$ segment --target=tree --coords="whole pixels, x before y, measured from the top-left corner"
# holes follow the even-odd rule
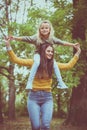
[[[87,41],[86,37],[87,23],[87,0],[73,0],[74,13],[73,20],[73,28],[72,33],[73,39],[80,39],[82,51],[80,58],[80,60],[78,64],[80,64],[77,67],[77,72],[76,72],[80,77],[80,82],[76,88],[75,86],[72,90],[72,95],[70,101],[70,107],[68,117],[66,121],[66,123],[70,123],[76,125],[87,125],[87,100],[86,102],[87,96],[87,44],[86,39]]]
[[[14,67],[10,62],[9,67],[6,67],[6,64],[3,64],[3,59],[6,57],[2,56],[2,61],[0,65],[0,74],[6,77],[7,77],[7,78],[9,81],[9,94],[8,109],[8,118],[11,120],[15,119],[15,87],[13,74],[14,70]],[[2,34],[2,36],[6,37],[5,36],[5,33],[9,34],[11,30],[10,22],[9,15],[11,16],[9,13],[9,9],[8,9],[11,4],[11,0],[6,0],[2,2],[3,7],[2,5],[1,7],[1,11],[4,13],[2,13],[2,17],[0,21],[1,21],[0,26],[1,26],[0,30]],[[16,14],[18,10],[18,6],[15,7],[17,7],[16,10]],[[0,103],[1,105],[1,101]],[[15,20],[16,22],[16,19]]]
[[[4,123],[3,122],[2,109],[2,96],[1,87],[1,83],[0,85],[0,124]]]

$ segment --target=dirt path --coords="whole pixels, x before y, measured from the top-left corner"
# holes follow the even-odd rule
[[[30,122],[28,118],[25,117],[21,118],[23,117],[19,118],[14,121],[7,121],[9,120],[5,119],[4,123],[0,125],[0,130],[31,130],[31,127]],[[53,119],[51,125],[51,130],[87,130],[87,127],[80,127],[82,126],[78,127],[69,125],[67,126],[62,125],[62,122],[64,121],[57,119]]]

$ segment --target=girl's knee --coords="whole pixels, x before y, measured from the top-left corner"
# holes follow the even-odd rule
[[[34,62],[38,67],[40,64],[40,55],[39,54],[35,54],[34,57]]]

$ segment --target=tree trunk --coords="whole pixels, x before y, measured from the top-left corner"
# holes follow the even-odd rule
[[[87,75],[85,75],[81,78],[80,82],[81,80],[81,82],[78,87],[74,88],[73,87],[72,94],[70,101],[70,108],[67,120],[67,123],[69,123],[73,125],[82,125],[80,126],[85,125],[87,125]]]
[[[58,92],[57,101],[57,117],[62,118],[64,115],[64,113],[62,109],[61,108],[61,96],[62,98],[61,94],[62,96],[62,91],[61,90],[57,90],[60,92]]]
[[[72,89],[72,95],[70,101],[70,108],[67,120],[66,119],[66,123],[76,125],[86,125],[87,127],[87,51],[86,47],[87,49],[86,43],[87,45],[86,41],[85,44],[82,45],[82,50],[80,58],[81,65],[83,64],[83,66],[82,70],[79,69],[81,69],[81,67],[80,65],[78,69],[77,67],[77,74],[80,71],[84,71],[82,72],[85,74],[81,76],[80,83],[78,86],[78,87]],[[80,15],[74,15],[74,19],[73,18],[74,23],[72,24],[74,24],[73,29],[73,39],[78,39],[78,38],[85,41],[86,39],[85,35],[86,29],[86,25],[83,23],[87,23],[84,21],[87,21],[87,17],[84,17],[84,19],[82,19],[82,14],[80,18]],[[83,5],[87,7],[87,2],[87,1],[83,0],[83,1],[86,5]],[[87,14],[87,9],[85,13]],[[80,7],[81,5],[81,3],[80,3]],[[83,15],[85,15],[84,12]],[[79,2],[83,2],[81,1],[80,1]],[[79,9],[78,12],[79,14]],[[74,20],[76,20],[77,18],[77,21]],[[84,11],[83,9],[82,11]],[[84,8],[85,10],[85,7]]]
[[[60,100],[61,94],[58,94],[57,101],[57,117],[60,117],[61,115],[61,101]]]
[[[2,109],[2,105],[1,92],[1,85],[0,87],[0,124],[4,123],[3,122]]]
[[[14,120],[15,118],[15,88],[13,74],[14,67],[11,63],[9,67],[10,74],[9,87],[9,96],[8,109],[8,116],[9,120]]]

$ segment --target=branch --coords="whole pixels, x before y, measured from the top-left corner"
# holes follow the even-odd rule
[[[0,70],[2,69],[2,70],[4,69],[5,70],[8,71],[9,74],[9,69],[5,67],[2,66],[0,66]],[[1,72],[1,71],[0,72]]]
[[[0,30],[4,37],[6,37],[6,36],[0,26]],[[0,25],[1,26],[1,25]]]
[[[23,13],[22,22],[23,24],[25,12],[26,6],[26,0],[24,0],[24,8]]]
[[[16,9],[15,20],[14,19],[15,23],[17,19],[16,20],[17,16],[17,15],[19,7],[19,2],[21,1],[18,0],[17,3]]]
[[[0,10],[5,6],[1,4],[0,4]]]
[[[0,70],[0,75],[2,75],[8,78],[9,80],[9,76],[4,73],[1,71]]]
[[[2,75],[6,77],[10,80],[14,80],[15,79],[14,76],[10,75],[12,76],[8,75],[7,76],[4,72],[0,71],[0,75]]]

